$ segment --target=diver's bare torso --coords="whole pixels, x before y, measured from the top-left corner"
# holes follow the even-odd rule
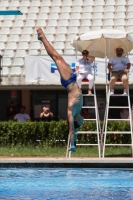
[[[82,108],[83,102],[83,97],[79,88],[76,82],[73,82],[69,84],[66,89],[67,89],[68,93],[68,108],[70,111],[71,109],[73,113],[73,117],[74,116],[80,112]]]

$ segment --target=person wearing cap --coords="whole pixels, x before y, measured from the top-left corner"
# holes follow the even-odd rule
[[[92,94],[92,90],[91,92],[94,82],[94,78],[92,74],[91,73],[91,69],[93,61],[94,63],[95,58],[91,56],[89,56],[89,52],[87,50],[83,50],[82,53],[82,57],[83,55],[82,59],[78,60],[76,64],[76,72],[78,73],[77,80],[78,85],[81,90],[81,84],[83,79],[85,78],[89,80],[88,90],[88,94],[90,95]]]
[[[66,89],[68,93],[68,104],[67,113],[69,125],[69,145],[67,146],[71,147],[67,150],[75,152],[76,148],[75,142],[76,144],[76,139],[77,129],[81,126],[83,122],[83,118],[80,114],[83,104],[83,97],[76,81],[76,75],[62,57],[53,47],[48,41],[45,36],[41,28],[37,26],[36,31],[37,29],[38,38],[43,44],[48,54],[54,61],[55,62],[59,72],[61,79],[61,83]]]
[[[128,75],[130,68],[130,62],[128,58],[128,57],[123,56],[124,51],[122,47],[120,46],[119,45],[116,49],[116,56],[109,59],[109,62],[107,67],[108,67],[110,73],[111,71],[110,86],[110,95],[113,95],[114,94],[114,90],[115,82],[118,80],[116,79],[121,79],[123,83],[124,90],[123,94],[126,95],[127,95],[128,91]]]

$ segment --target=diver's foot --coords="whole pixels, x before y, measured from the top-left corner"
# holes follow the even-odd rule
[[[38,27],[36,28],[38,36],[38,40],[41,40],[42,42],[42,38],[44,37],[44,34],[41,28],[42,27]]]
[[[72,147],[68,149],[68,151],[75,152],[76,152],[76,149],[73,145]]]

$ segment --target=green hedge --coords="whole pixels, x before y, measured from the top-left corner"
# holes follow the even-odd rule
[[[62,145],[67,144],[68,134],[68,125],[66,121],[64,120],[59,120],[61,121],[41,122],[26,122],[26,123],[7,121],[9,122],[0,122],[0,145],[13,145],[11,146],[18,145],[39,145],[37,144],[53,146],[56,145]],[[131,143],[131,138],[130,134],[117,134],[114,138],[114,134],[108,134],[107,137],[107,143]],[[108,122],[108,131],[130,131],[130,127],[128,123],[123,121],[110,121],[112,122]],[[97,141],[97,135],[93,134],[79,134],[78,137],[78,142],[81,143],[96,143]],[[96,122],[94,121],[84,121],[83,125],[78,129],[81,131],[95,131],[96,129]],[[100,122],[101,126],[102,128],[102,122]]]

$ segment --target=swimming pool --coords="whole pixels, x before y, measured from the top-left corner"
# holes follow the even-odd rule
[[[17,168],[0,168],[0,200],[83,200],[107,200],[105,199],[112,200],[129,200],[133,199],[133,169],[119,169],[121,170],[113,169],[99,169],[77,168],[21,168],[23,169]]]

